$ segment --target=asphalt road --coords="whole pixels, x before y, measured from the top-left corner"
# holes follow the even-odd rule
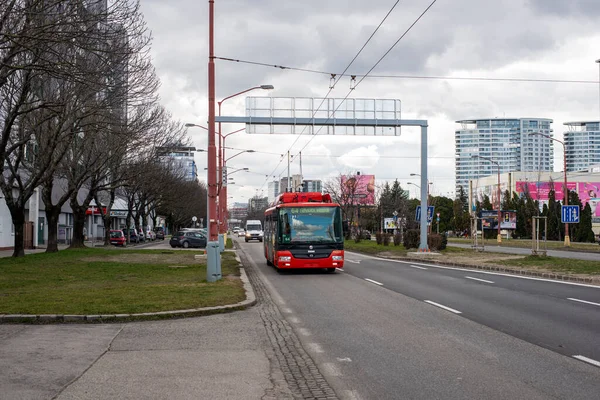
[[[600,391],[600,364],[592,365],[600,359],[600,288],[563,284],[491,274],[388,261],[347,253],[344,271],[329,275],[318,271],[306,271],[279,273],[265,264],[261,243],[240,243],[241,248],[252,258],[282,312],[294,327],[300,340],[341,398],[356,399],[438,398],[451,399],[477,398],[496,399],[516,398],[539,399],[555,398],[574,399],[598,398]]]
[[[554,257],[596,261],[600,262],[600,253],[573,251],[551,250],[547,250],[547,255]],[[531,255],[531,248],[509,247],[485,244],[484,251],[489,252],[516,254]],[[472,248],[472,244],[454,243],[448,242],[448,246],[464,248]]]

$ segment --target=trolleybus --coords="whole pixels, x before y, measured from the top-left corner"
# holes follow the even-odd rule
[[[343,268],[344,261],[342,216],[340,206],[333,202],[330,195],[316,192],[301,192],[299,193],[282,193],[270,208],[265,211],[264,232],[264,252],[268,264],[280,269],[311,268],[320,268],[332,273],[338,268]]]

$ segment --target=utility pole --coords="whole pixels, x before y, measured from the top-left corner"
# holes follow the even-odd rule
[[[299,157],[300,173],[301,181],[301,185],[303,185],[303,180],[302,163],[302,159],[301,152],[299,152]]]
[[[286,190],[287,192],[291,192],[290,187],[291,189],[290,166],[290,152],[288,149],[287,156],[288,163],[287,174],[287,181]]]

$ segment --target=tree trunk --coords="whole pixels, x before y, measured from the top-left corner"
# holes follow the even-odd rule
[[[72,209],[73,213],[73,236],[71,242],[70,248],[81,248],[85,247],[84,240],[84,235],[83,230],[84,230],[86,214],[87,206],[82,206],[78,204],[77,197],[77,193],[74,193],[70,200],[70,205]]]
[[[24,207],[19,207],[14,205],[9,207],[15,232],[14,241],[14,246],[13,257],[21,257],[25,256],[24,247],[24,237],[25,211]]]
[[[57,241],[58,235],[58,224],[59,216],[61,211],[60,207],[56,206],[49,207],[46,205],[45,209],[46,217],[48,221],[48,242],[47,246],[46,253],[53,253],[58,252],[58,245]]]

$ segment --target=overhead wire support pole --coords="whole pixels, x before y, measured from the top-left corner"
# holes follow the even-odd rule
[[[207,232],[208,236],[207,251],[207,266],[206,277],[208,282],[213,282],[221,278],[220,263],[220,252],[218,239],[217,212],[217,179],[216,175],[217,163],[217,158],[215,140],[215,75],[214,52],[214,4],[215,0],[209,0],[209,50],[208,73],[208,90],[209,104],[208,117],[208,164],[207,168],[208,172],[207,185],[208,199]]]

